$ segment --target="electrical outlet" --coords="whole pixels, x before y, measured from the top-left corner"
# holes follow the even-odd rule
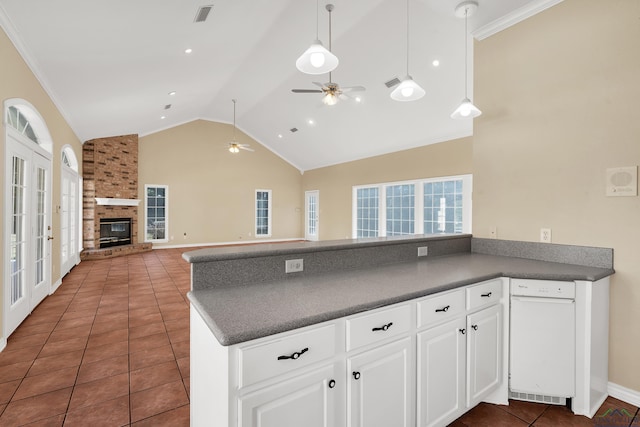
[[[551,237],[551,229],[546,228],[542,228],[541,230],[540,228],[540,242],[547,243],[551,243],[552,238]]]
[[[303,271],[303,259],[294,259],[290,260],[286,260],[285,263],[285,273],[288,273],[299,272]]]
[[[489,238],[493,239],[497,239],[497,227],[495,226],[491,226],[489,229]]]
[[[418,257],[428,256],[428,247],[426,246],[422,247],[418,247]]]

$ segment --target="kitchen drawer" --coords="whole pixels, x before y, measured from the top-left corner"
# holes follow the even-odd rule
[[[357,348],[401,334],[409,331],[411,327],[411,304],[403,304],[403,305],[380,309],[355,316],[347,319],[347,351]]]
[[[422,300],[418,302],[418,328],[437,324],[444,321],[465,313],[465,293],[464,289],[460,289],[450,292],[440,293]]]
[[[238,381],[239,387],[244,387],[272,377],[298,369],[334,356],[336,352],[336,324],[332,323],[327,325],[293,334],[284,333],[282,337],[278,337],[245,347],[238,348],[238,356],[239,376]]]
[[[491,280],[475,285],[473,285],[467,288],[467,310],[473,310],[482,307],[491,305],[498,303],[502,296],[503,284],[503,280],[499,278]]]

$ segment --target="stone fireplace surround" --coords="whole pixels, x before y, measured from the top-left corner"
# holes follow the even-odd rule
[[[138,222],[138,134],[94,139],[83,143],[83,245],[84,249],[80,259],[106,258],[151,250],[151,243],[139,243],[137,230]],[[100,249],[100,222],[101,218],[131,218],[131,244]]]

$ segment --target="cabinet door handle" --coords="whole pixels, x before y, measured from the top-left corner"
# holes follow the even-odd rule
[[[331,379],[328,383],[328,387],[332,389],[334,388],[336,384],[335,380]]]
[[[295,352],[292,354],[288,356],[285,355],[281,356],[278,357],[277,360],[282,360],[291,359],[295,360],[299,358],[302,354],[306,353],[309,349],[307,348],[305,348],[298,352]]]
[[[354,379],[357,380],[359,380],[361,376],[361,373],[356,371],[355,370],[352,374]]]
[[[463,335],[466,334],[466,329],[464,328],[460,329],[459,328],[459,332]]]
[[[493,292],[487,292],[489,293],[481,294],[481,297],[491,297],[492,293]]]
[[[473,325],[471,326],[474,331],[477,331],[478,327],[477,323],[476,325]]]
[[[436,313],[441,312],[445,312],[445,313],[449,310],[450,306],[448,305],[442,308],[438,309],[435,310]]]
[[[387,331],[393,324],[393,322],[390,322],[380,327],[376,327],[371,330],[373,331]]]

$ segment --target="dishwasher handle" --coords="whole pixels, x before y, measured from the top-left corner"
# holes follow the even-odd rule
[[[564,298],[542,297],[535,297],[515,296],[511,296],[511,300],[514,301],[536,303],[544,303],[567,304],[573,304],[575,299]]]

